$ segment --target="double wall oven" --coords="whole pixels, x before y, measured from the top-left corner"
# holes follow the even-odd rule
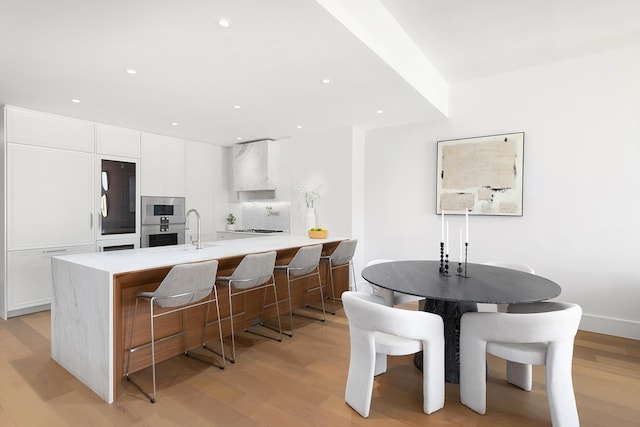
[[[141,247],[150,247],[185,244],[185,197],[162,197],[142,196],[141,201]]]

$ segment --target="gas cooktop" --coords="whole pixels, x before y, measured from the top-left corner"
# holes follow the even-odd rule
[[[258,233],[266,233],[264,234],[272,233],[276,233],[283,232],[283,230],[279,230],[261,229],[245,229],[241,230],[235,230],[239,232]]]

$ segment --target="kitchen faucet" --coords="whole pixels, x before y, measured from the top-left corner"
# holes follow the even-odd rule
[[[186,223],[185,230],[189,230],[189,214],[193,212],[196,216],[197,220],[197,240],[192,240],[191,243],[195,245],[196,245],[196,249],[202,249],[201,236],[201,220],[200,215],[196,209],[190,209],[186,214]]]

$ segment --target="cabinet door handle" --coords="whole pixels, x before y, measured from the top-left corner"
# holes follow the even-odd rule
[[[93,213],[91,212],[89,213],[90,217],[90,228],[92,231],[93,227]]]
[[[57,249],[43,250],[42,253],[44,254],[57,253],[64,252],[68,249],[64,248],[60,248],[62,249]]]

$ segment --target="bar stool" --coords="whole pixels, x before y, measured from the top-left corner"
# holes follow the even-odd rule
[[[286,273],[288,294],[289,310],[289,314],[291,326],[290,334],[284,333],[292,338],[294,329],[293,320],[291,282],[313,276],[316,276],[318,280],[318,286],[313,288],[306,289],[306,293],[319,289],[320,293],[322,317],[321,319],[300,314],[300,316],[312,318],[316,320],[320,320],[324,322],[326,314],[325,311],[324,299],[319,271],[319,263],[323,245],[321,244],[310,246],[304,246],[299,249],[295,255],[287,265],[275,265],[275,271],[282,271]]]
[[[126,379],[134,384],[152,403],[156,402],[155,330],[154,320],[159,317],[180,311],[183,313],[183,326],[182,331],[158,340],[163,341],[182,335],[184,347],[184,354],[188,356],[186,336],[186,310],[201,305],[208,305],[205,314],[205,323],[208,316],[208,309],[211,301],[215,300],[217,314],[219,319],[219,308],[217,292],[215,285],[215,281],[218,265],[218,260],[177,265],[172,268],[154,292],[141,292],[137,294],[129,340],[125,372]],[[131,354],[150,345],[151,348],[153,395],[151,396],[131,378],[129,370],[130,366]],[[135,322],[139,301],[145,301],[149,303],[150,309],[149,313],[151,342],[132,348]],[[220,340],[222,341],[222,331],[220,326],[219,331]],[[224,356],[220,367],[224,369]],[[214,300],[210,299],[213,290]],[[205,363],[210,362],[198,358]]]
[[[246,255],[236,268],[231,276],[219,276],[216,282],[226,284],[228,288],[229,307],[231,328],[232,350],[232,358],[227,359],[234,363],[236,359],[235,335],[233,318],[238,315],[246,313],[246,293],[264,288],[263,306],[259,325],[266,328],[261,317],[264,312],[264,308],[275,304],[278,322],[278,329],[279,335],[277,339],[273,337],[245,327],[244,331],[256,334],[267,338],[274,339],[278,341],[282,341],[282,330],[280,320],[280,314],[274,276],[274,269],[276,257],[276,251],[263,253]],[[244,305],[242,313],[234,315],[232,301],[232,297],[238,295],[244,295]],[[267,288],[272,288],[275,302],[266,306],[266,296]],[[212,322],[207,324],[208,325],[216,322]]]
[[[339,301],[341,298],[336,298],[333,277],[333,271],[337,268],[342,267],[346,265],[351,271],[353,279],[353,290],[357,292],[356,279],[352,260],[357,246],[357,239],[353,239],[349,240],[345,240],[341,241],[331,255],[325,256],[321,256],[320,261],[328,264],[328,276],[331,287],[332,301]],[[331,314],[335,314],[335,307]]]

